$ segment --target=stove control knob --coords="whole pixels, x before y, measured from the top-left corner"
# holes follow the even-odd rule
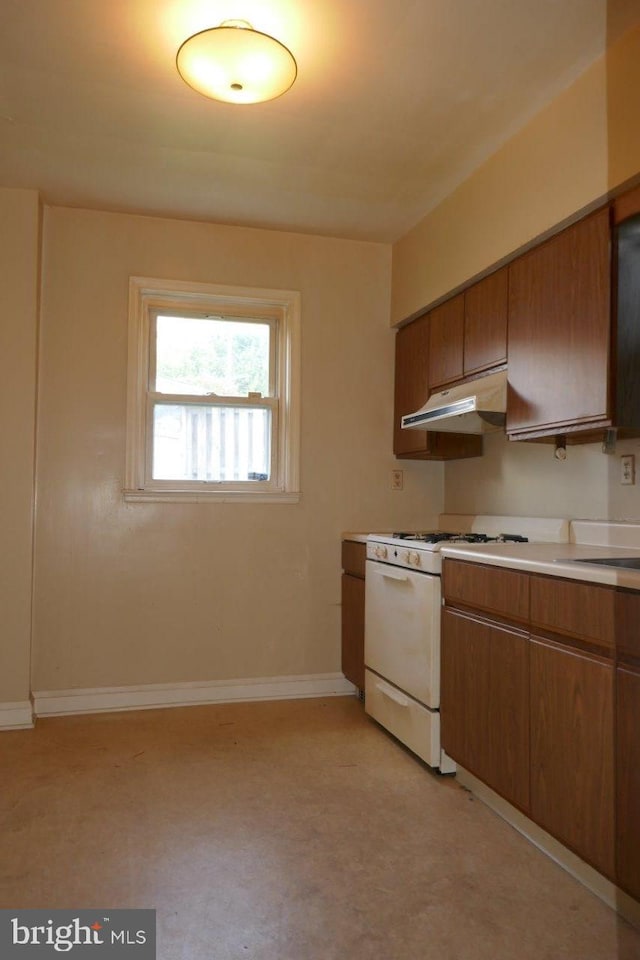
[[[409,551],[408,556],[408,562],[414,566],[419,567],[421,564],[421,554],[417,551]]]
[[[376,558],[383,560],[387,558],[388,552],[386,546],[377,545],[374,551]]]

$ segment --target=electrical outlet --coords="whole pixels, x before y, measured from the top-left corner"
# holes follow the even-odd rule
[[[403,471],[397,469],[391,471],[391,490],[403,490]]]
[[[635,456],[633,454],[621,456],[620,461],[621,474],[620,475],[620,483],[624,485],[631,485],[635,484]]]

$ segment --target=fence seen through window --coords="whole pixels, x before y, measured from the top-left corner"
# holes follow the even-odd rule
[[[207,316],[172,316],[158,312],[155,316],[155,332],[152,356],[151,389],[153,410],[152,443],[152,476],[154,480],[187,480],[208,482],[267,481],[271,474],[272,410],[259,402],[273,394],[274,373],[272,369],[271,324],[265,321]]]

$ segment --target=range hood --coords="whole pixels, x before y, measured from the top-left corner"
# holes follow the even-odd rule
[[[506,418],[507,370],[502,370],[453,387],[431,395],[425,405],[414,413],[402,416],[402,429],[428,429],[438,432],[449,432],[479,434],[500,429],[504,426]]]

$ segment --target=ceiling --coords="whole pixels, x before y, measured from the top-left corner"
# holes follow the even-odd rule
[[[128,211],[389,242],[403,235],[530,117],[576,77],[638,16],[638,0],[347,0],[31,0],[1,0],[0,19],[0,186],[38,188],[47,203]],[[291,91],[271,103],[239,107],[208,100],[184,85],[175,68],[175,52],[186,36],[234,17],[249,20],[255,28],[274,35],[292,50],[298,62],[298,77]]]

